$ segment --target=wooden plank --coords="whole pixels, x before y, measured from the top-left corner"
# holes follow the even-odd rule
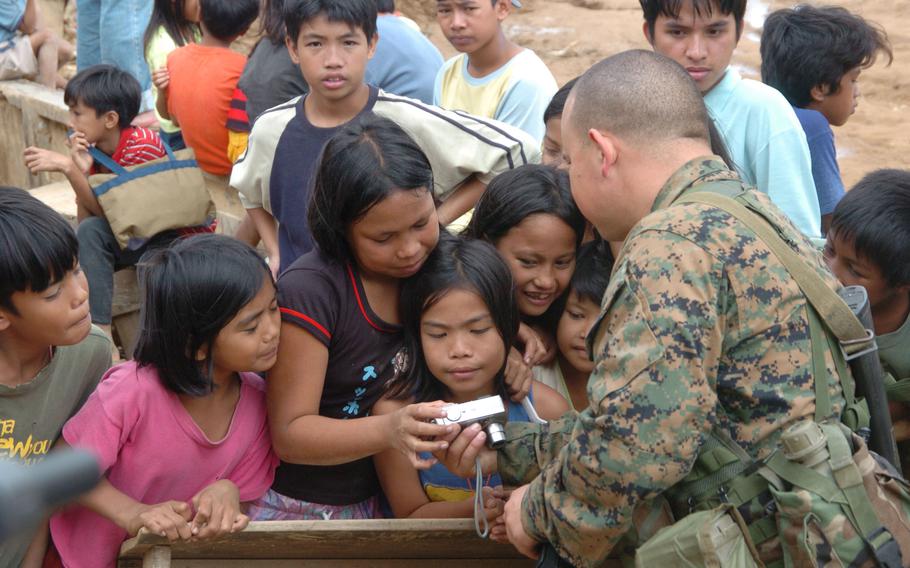
[[[320,559],[258,559],[231,560],[227,559],[171,559],[171,568],[429,568],[467,568],[464,559],[435,559],[347,559],[340,560]],[[523,558],[505,559],[470,560],[470,568],[533,568],[535,561]],[[143,568],[139,559],[121,559],[118,563],[118,568]]]
[[[69,182],[64,180],[39,187],[29,190],[29,193],[37,198],[60,214],[75,226],[77,211],[75,195]]]
[[[362,521],[286,521],[254,522],[244,531],[214,540],[188,543],[180,542],[171,544],[172,558],[179,559],[316,559],[322,560],[345,559],[497,559],[522,558],[513,547],[481,539],[475,534],[472,521],[468,519],[413,520],[409,519],[379,519]],[[125,542],[121,549],[121,558],[140,558],[151,547],[168,543],[163,537],[143,532],[138,536]]]
[[[142,568],[171,568],[171,551],[169,547],[165,546],[155,546],[146,552],[143,558]]]
[[[114,290],[112,304],[112,316],[117,316],[133,312],[139,310],[140,297],[137,273],[135,267],[129,267],[114,272]]]

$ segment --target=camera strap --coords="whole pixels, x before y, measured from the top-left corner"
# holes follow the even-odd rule
[[[489,536],[490,532],[489,523],[484,512],[482,492],[483,484],[483,475],[479,456],[475,458],[475,483],[474,506],[474,524],[475,530],[479,537],[485,539]],[[481,530],[481,525],[484,528]]]

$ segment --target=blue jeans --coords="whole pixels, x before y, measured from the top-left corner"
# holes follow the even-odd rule
[[[80,222],[77,231],[79,246],[79,261],[88,281],[90,309],[93,324],[110,325],[112,320],[113,277],[116,270],[136,265],[147,251],[168,247],[178,236],[175,231],[167,231],[156,235],[140,248],[135,250],[121,250],[107,220],[99,217],[89,217]]]
[[[96,64],[111,64],[131,73],[139,82],[143,92],[141,111],[150,110],[154,105],[151,89],[151,77],[144,54],[143,37],[150,19],[154,2],[150,0],[77,0],[77,19],[78,23],[77,44],[77,69],[82,70]]]

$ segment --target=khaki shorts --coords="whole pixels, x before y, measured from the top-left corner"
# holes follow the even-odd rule
[[[0,80],[7,80],[21,78],[32,78],[38,73],[38,62],[31,45],[30,38],[26,35],[17,33],[13,38],[7,41],[0,42]]]

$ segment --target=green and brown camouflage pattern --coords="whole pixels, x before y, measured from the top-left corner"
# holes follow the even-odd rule
[[[796,421],[814,416],[815,403],[806,297],[767,247],[728,213],[700,204],[672,205],[680,196],[693,191],[709,191],[739,178],[714,156],[690,161],[670,178],[657,197],[651,214],[640,221],[628,236],[603,301],[601,317],[588,339],[596,364],[588,384],[590,407],[546,425],[508,424],[509,443],[500,454],[499,469],[506,483],[531,483],[523,505],[523,527],[536,539],[552,543],[563,557],[580,567],[600,566],[632,524],[633,510],[660,495],[687,475],[708,432],[718,423],[752,456],[762,458],[773,450],[781,432]],[[815,248],[763,194],[756,198],[784,237],[834,290],[838,285]],[[828,388],[836,415],[845,405],[831,354],[826,357]]]

